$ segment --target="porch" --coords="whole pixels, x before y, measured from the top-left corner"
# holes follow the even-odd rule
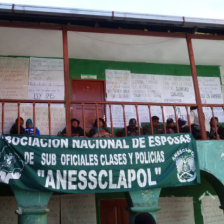
[[[0,23],[0,52],[1,58],[13,59],[18,58],[26,58],[25,76],[21,75],[20,70],[14,73],[20,63],[11,65],[11,85],[7,85],[7,73],[4,69],[9,68],[10,62],[0,66],[2,77],[0,107],[1,134],[8,134],[15,119],[20,117],[32,119],[34,128],[39,127],[41,134],[54,136],[66,126],[66,136],[72,136],[71,123],[71,118],[78,118],[86,136],[90,128],[89,124],[103,117],[110,131],[112,137],[116,137],[116,130],[124,129],[124,136],[128,135],[127,127],[131,118],[135,118],[137,122],[137,133],[141,136],[141,130],[146,124],[149,128],[150,134],[155,134],[151,119],[158,115],[164,135],[167,131],[166,120],[171,117],[175,122],[177,133],[181,132],[178,120],[180,118],[186,121],[191,133],[190,107],[197,107],[201,136],[202,140],[207,140],[206,127],[203,112],[208,114],[209,120],[217,116],[221,124],[224,120],[222,93],[221,89],[223,76],[224,46],[223,26],[214,23],[212,28],[207,21],[197,22],[185,21],[185,18],[176,18],[168,24],[160,21],[155,24],[154,19],[143,18],[127,19],[125,15],[119,15],[115,18],[111,13],[87,16],[79,13],[65,16],[60,13],[53,18],[47,13],[43,17],[35,10],[31,12],[26,7],[21,8],[27,12],[25,19],[14,13],[22,9],[12,9],[3,13]],[[163,75],[169,80],[172,75],[173,85],[183,76],[189,76],[192,80],[193,91],[189,92],[188,96],[171,102],[156,98],[138,99],[121,97],[118,102],[115,97],[108,98],[107,70],[129,71],[130,76],[153,75]],[[223,159],[223,141],[218,141],[197,141],[200,169],[205,172],[203,181],[194,195],[192,201],[195,213],[195,222],[203,224],[200,203],[198,197],[211,190],[218,195],[221,207],[223,210],[223,177],[222,173]],[[18,211],[20,223],[47,223],[47,205],[52,193],[21,191],[21,189],[13,189],[17,202],[17,206],[23,209]],[[155,216],[158,209],[158,200],[160,193],[160,189],[156,189],[154,193],[150,191],[130,193],[121,196],[127,201],[132,196],[127,208],[132,209],[131,223],[137,212],[149,212]],[[104,99],[88,101],[72,98],[72,79],[86,80],[91,77],[97,80],[105,80]],[[218,90],[218,101],[216,93],[207,92],[200,89],[199,76],[218,78],[218,84],[211,85],[209,90]],[[51,65],[44,62],[46,58],[54,60],[61,59],[60,69],[53,68],[50,72],[56,74],[59,70],[63,74],[62,79],[49,76],[45,73]],[[160,195],[190,196],[197,187],[192,187],[188,195],[183,188],[171,190]],[[52,83],[46,87],[43,83],[47,81],[48,77]],[[167,92],[168,86],[164,85],[163,90],[165,96]],[[37,62],[33,67],[29,64],[32,59]],[[18,119],[18,134],[20,134],[20,119]],[[50,91],[50,86],[56,86],[54,92]],[[213,81],[209,81],[203,86],[206,90],[207,85]],[[38,59],[42,60],[43,64],[38,65]],[[117,208],[114,216],[118,217]],[[44,67],[43,72],[37,69]],[[91,108],[91,118],[89,114],[89,108]],[[41,76],[43,82],[38,82]],[[100,223],[99,216],[96,222]],[[98,134],[100,128],[97,124]],[[33,79],[27,80],[32,75]],[[117,195],[112,198],[122,197]],[[120,77],[124,77],[122,71]],[[135,81],[131,87],[135,87]]]

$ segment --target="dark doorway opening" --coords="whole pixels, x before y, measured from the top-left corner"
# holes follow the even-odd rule
[[[100,223],[103,224],[129,224],[130,222],[130,217],[128,209],[128,204],[126,200],[127,199],[110,199],[108,200],[100,200]]]

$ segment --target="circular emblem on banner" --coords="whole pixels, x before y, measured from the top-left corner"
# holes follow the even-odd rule
[[[24,167],[24,163],[14,151],[13,154],[8,146],[4,146],[2,149],[2,150],[0,153],[0,182],[2,182],[8,184],[10,179],[20,179],[21,175],[22,172]]]
[[[196,168],[194,156],[194,153],[191,152],[193,151],[189,149],[185,151],[177,158],[176,158],[177,176],[178,180],[182,183],[188,182],[192,182],[196,177],[197,176],[196,172]]]

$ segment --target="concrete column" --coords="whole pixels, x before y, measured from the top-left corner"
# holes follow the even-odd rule
[[[157,188],[153,189],[145,190],[129,192],[130,196],[132,201],[133,207],[130,208],[131,214],[131,224],[134,224],[135,217],[140,213],[145,213],[145,212],[150,214],[155,218],[153,219],[157,220],[156,216],[156,212],[160,210],[160,207],[158,207],[158,201],[161,189],[160,188]]]
[[[16,198],[18,209],[17,208],[16,212],[18,215],[18,224],[47,224],[47,215],[49,211],[47,208],[47,205],[52,193],[50,192],[39,192],[22,190],[18,188],[14,187],[12,187],[12,189]]]

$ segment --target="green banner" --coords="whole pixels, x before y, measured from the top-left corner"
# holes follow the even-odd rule
[[[174,134],[170,135],[160,135],[117,138],[78,138],[53,136],[3,135],[0,141],[0,181],[7,184],[13,185],[26,190],[47,191],[70,193],[119,192],[155,188],[190,185],[199,183],[200,179],[195,141],[190,134]]]

